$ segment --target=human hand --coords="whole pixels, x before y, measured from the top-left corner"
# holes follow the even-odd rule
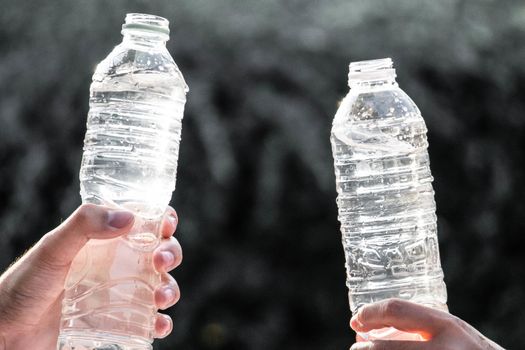
[[[133,226],[134,218],[132,213],[90,204],[86,204],[79,207],[71,216],[55,229],[45,235],[0,277],[0,350],[55,350],[59,329],[64,283],[73,259],[89,239],[109,239],[128,233]],[[177,240],[172,236],[177,226],[177,215],[173,208],[169,207],[165,214],[161,229],[162,241],[153,254],[154,267],[161,275],[161,283],[155,290],[155,302],[158,309],[166,309],[178,301],[180,294],[179,288],[174,278],[167,273],[178,266],[182,259],[182,250]],[[170,316],[158,313],[155,325],[155,337],[162,338],[171,333],[172,323]]]
[[[503,348],[487,338],[474,328],[462,320],[448,313],[400,299],[390,299],[363,306],[351,319],[350,326],[357,332],[365,332],[386,327],[393,327],[401,331],[419,334],[425,341],[402,341],[376,340],[369,342],[365,342],[358,337],[358,342],[352,346],[351,350],[462,350],[502,350]]]

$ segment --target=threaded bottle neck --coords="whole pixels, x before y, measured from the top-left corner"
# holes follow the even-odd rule
[[[125,22],[122,26],[122,32],[125,41],[126,40],[138,41],[142,43],[149,43],[153,44],[164,43],[169,40],[169,21],[165,18],[153,15],[137,13],[130,13],[126,15]]]
[[[395,69],[393,67],[392,59],[388,58],[381,59],[354,62],[350,63],[349,67],[348,84],[350,88],[359,87],[393,86],[397,86]]]

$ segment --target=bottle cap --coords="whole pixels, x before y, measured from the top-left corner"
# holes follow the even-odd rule
[[[170,31],[169,28],[169,21],[165,18],[153,15],[136,13],[130,13],[126,15],[125,22],[122,26],[122,33],[126,30],[133,30],[146,31],[154,33],[159,33],[164,34],[169,36]]]
[[[349,68],[348,83],[350,87],[364,83],[372,83],[382,81],[395,81],[396,76],[396,72],[393,66],[393,62],[391,58],[385,58],[381,59],[369,60],[354,62],[350,62]]]

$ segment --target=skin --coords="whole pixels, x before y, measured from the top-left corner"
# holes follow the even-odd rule
[[[402,331],[419,334],[423,337],[424,341],[398,341],[380,340],[366,341],[358,336],[357,343],[352,346],[350,350],[457,350],[503,350],[503,348],[487,338],[474,328],[462,320],[448,313],[404,300],[394,299],[390,299],[363,306],[351,319],[350,326],[357,332],[365,332],[386,327],[393,327]]]
[[[91,239],[109,239],[125,234],[130,231],[134,221],[133,213],[125,211],[116,211],[106,207],[87,204],[83,204],[71,216],[55,229],[45,235],[28,251],[0,276],[0,350],[30,349],[35,350],[55,350],[58,334],[64,283],[72,261],[81,248]],[[170,207],[166,212],[161,228],[162,238],[161,244],[156,248],[153,259],[155,268],[161,275],[161,282],[155,290],[155,302],[158,309],[165,309],[173,305],[179,300],[180,291],[175,279],[167,273],[178,266],[182,260],[181,246],[173,236],[178,222],[176,211]],[[157,313],[155,327],[155,338],[163,338],[172,331],[172,321],[169,316]]]

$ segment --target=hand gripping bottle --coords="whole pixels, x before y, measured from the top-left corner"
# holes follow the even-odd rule
[[[400,298],[447,311],[446,300],[447,296],[440,261],[438,246],[434,195],[427,148],[426,126],[418,108],[406,93],[398,87],[391,59],[383,59],[350,63],[349,90],[334,118],[331,139],[338,195],[337,200],[345,258],[351,311],[355,314],[359,308],[365,304],[389,298]],[[390,328],[362,334],[364,338],[410,339],[421,339],[416,335],[407,334]]]
[[[168,20],[160,17],[143,14],[128,14],[122,27],[123,41],[96,67],[90,91],[90,103],[80,175],[82,203],[102,204],[135,212],[135,224],[127,236],[108,240],[92,240],[79,252],[72,265],[66,281],[58,346],[58,350],[141,350],[152,349],[155,316],[154,289],[160,281],[160,275],[154,270],[152,255],[160,240],[160,224],[175,184],[183,112],[188,88],[179,69],[164,45],[169,38]]]

